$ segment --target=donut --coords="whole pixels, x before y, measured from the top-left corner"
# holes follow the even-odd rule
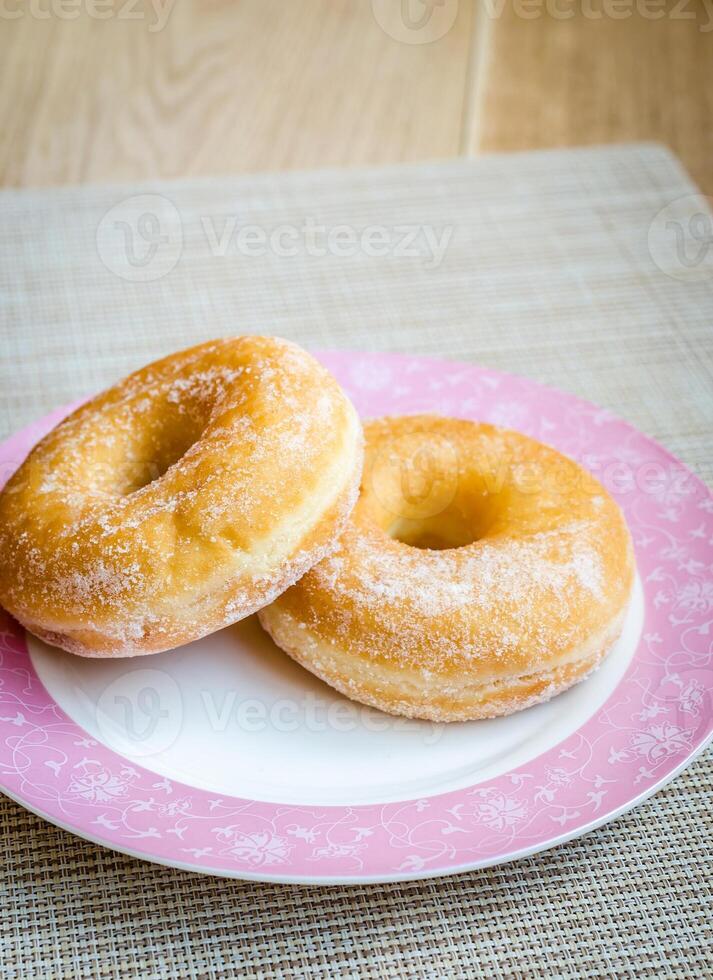
[[[53,645],[86,657],[129,656],[169,650],[236,622],[274,598],[329,552],[357,497],[362,458],[362,429],[354,408],[331,375],[312,356],[291,342],[263,336],[242,336],[205,343],[150,364],[80,407],[37,444],[0,494],[0,603],[33,634]]]
[[[597,480],[571,459],[525,435],[477,422],[423,415],[374,420],[365,425],[366,455],[360,497],[335,551],[259,614],[260,621],[277,645],[310,671],[348,697],[393,714],[436,721],[470,720],[506,715],[552,697],[588,675],[601,661],[620,634],[633,588],[635,569],[629,532],[620,509]]]

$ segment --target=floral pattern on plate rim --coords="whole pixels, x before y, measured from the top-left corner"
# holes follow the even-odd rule
[[[703,483],[667,451],[622,420],[582,400],[525,379],[472,365],[394,354],[329,352],[318,355],[344,385],[363,417],[425,411],[484,420],[516,428],[555,446],[595,472],[621,504],[632,532],[646,603],[644,631],[631,665],[608,701],[570,737],[524,766],[471,787],[427,798],[386,804],[349,806],[294,806],[223,797],[166,779],[121,757],[75,724],[50,697],[32,667],[22,628],[0,612],[0,786],[13,798],[55,823],[89,839],[150,860],[209,873],[261,879],[310,882],[394,880],[442,874],[489,865],[541,850],[600,825],[654,791],[703,748],[713,732],[713,496]],[[4,482],[38,438],[67,413],[64,407],[20,432],[0,447],[0,476]]]

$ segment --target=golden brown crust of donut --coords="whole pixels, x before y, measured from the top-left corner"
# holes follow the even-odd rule
[[[341,537],[339,548],[259,614],[261,623],[288,654],[346,695],[393,713],[441,721],[489,717],[512,712],[548,698],[586,676],[608,652],[621,631],[633,587],[634,563],[629,533],[618,506],[595,479],[573,461],[528,437],[489,425],[431,416],[380,419],[365,426],[367,451],[360,499]],[[426,464],[419,497],[418,473],[411,464],[394,468],[392,462],[420,452],[425,446],[433,457]],[[428,547],[415,547],[403,541],[427,542]],[[454,546],[433,550],[437,543]]]
[[[169,650],[239,620],[271,600],[331,550],[357,495],[363,441],[357,414],[329,372],[293,343],[274,338],[245,336],[206,343],[149,365],[78,409],[37,445],[0,495],[0,602],[28,629],[46,641],[83,656],[124,656]]]
[[[349,653],[347,649],[324,640],[284,610],[276,602],[257,613],[261,623],[277,645],[304,667],[347,697],[392,714],[440,722],[486,719],[510,714],[549,699],[589,676],[600,664],[621,632],[624,616],[620,617],[603,636],[576,653],[575,659],[555,666],[488,682],[471,681],[466,675],[443,680],[432,675],[426,679],[419,669],[406,666],[389,668]]]

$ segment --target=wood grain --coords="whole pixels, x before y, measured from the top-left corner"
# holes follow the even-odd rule
[[[141,21],[91,19],[85,14],[75,20],[19,18],[0,25],[0,180],[9,185],[36,185],[112,179],[131,179],[388,162],[457,155],[459,150],[471,34],[471,1],[461,2],[456,23],[443,39],[433,44],[410,45],[397,42],[379,27],[368,0],[223,0],[176,0],[164,30],[150,31],[153,15]]]
[[[707,193],[713,193],[713,4],[668,1],[666,10],[649,9],[665,16],[653,20],[637,12],[637,3],[624,1],[618,9],[631,15],[618,20],[605,14],[617,6],[604,7],[601,0],[558,0],[557,9],[575,13],[571,18],[557,19],[545,13],[528,21],[517,15],[515,3],[509,0],[500,16],[477,26],[488,34],[484,66],[479,74],[480,84],[468,139],[469,152],[650,140],[663,142],[677,153],[693,177]]]
[[[115,0],[105,21],[89,16],[86,8],[98,0],[32,0],[35,9],[51,15],[34,15],[26,0],[4,0],[0,17],[0,183],[10,187],[382,163],[443,158],[486,151],[652,139],[671,145],[703,188],[713,193],[713,34],[713,0],[687,0],[683,18],[646,19],[635,5],[659,0],[631,0],[632,15],[625,18],[584,16],[598,4],[630,0],[557,0],[557,8],[574,14],[561,20],[545,11],[551,0],[494,0],[459,0],[457,18],[445,36],[429,44],[405,44],[378,25],[370,0],[152,0]],[[63,1],[77,5],[71,19],[53,13]],[[155,29],[165,12],[165,27]]]

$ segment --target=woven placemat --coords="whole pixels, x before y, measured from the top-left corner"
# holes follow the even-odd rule
[[[428,166],[50,191],[0,194],[0,436],[68,400],[95,390],[155,356],[211,336],[242,332],[278,333],[310,346],[397,350],[466,359],[531,376],[601,403],[659,440],[711,482],[713,253],[704,234],[711,215],[674,158],[659,146],[633,146],[494,157]],[[656,798],[605,828],[544,855],[486,871],[419,883],[324,889],[244,884],[158,868],[77,840],[5,800],[0,804],[2,974],[9,977],[63,976],[558,977],[693,977],[710,975],[711,756],[695,763]]]

